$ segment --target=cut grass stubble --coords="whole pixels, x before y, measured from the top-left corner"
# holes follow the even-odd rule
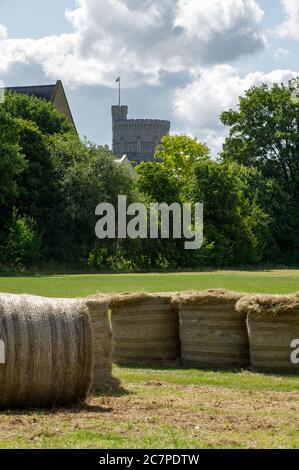
[[[256,374],[248,371],[238,372],[223,372],[176,369],[146,369],[122,368],[114,366],[114,375],[121,380],[122,388],[112,391],[109,396],[100,395],[92,397],[88,405],[74,408],[45,411],[30,410],[17,413],[1,412],[0,448],[190,448],[299,448],[299,408],[298,377]]]

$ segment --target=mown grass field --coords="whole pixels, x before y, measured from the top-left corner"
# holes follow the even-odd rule
[[[16,277],[0,277],[0,292],[23,293],[56,297],[73,297],[89,295],[99,292],[145,291],[150,292],[163,291],[202,290],[210,288],[225,288],[245,292],[276,293],[287,293],[299,291],[299,270],[267,270],[263,271],[215,271],[207,272],[143,274],[112,274],[90,275],[63,275]]]
[[[257,374],[249,371],[229,371],[223,372],[180,369],[121,368],[114,366],[114,376],[121,381],[121,386],[102,396],[91,397],[87,405],[64,409],[47,410],[5,411],[0,412],[0,448],[299,448],[299,377]],[[60,276],[12,277],[0,278],[0,292],[27,293],[57,297],[72,297],[92,294],[98,292],[143,291],[175,291],[221,287],[239,291],[256,292],[283,293],[299,291],[299,270],[279,270],[273,271],[242,271],[166,274]]]
[[[114,375],[121,380],[122,388],[104,396],[93,397],[86,406],[46,411],[36,410],[17,412],[0,412],[0,448],[213,448],[299,448],[299,407],[298,378],[261,375],[248,372],[218,372],[190,370],[129,369],[114,367]]]

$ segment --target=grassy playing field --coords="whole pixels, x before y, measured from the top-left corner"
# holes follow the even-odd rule
[[[139,369],[114,367],[114,374],[121,382],[121,388],[103,396],[92,397],[88,404],[80,407],[45,411],[41,410],[0,412],[0,448],[192,448],[299,448],[299,412],[298,377],[257,374],[248,371],[224,372],[175,369]],[[235,271],[194,273],[161,274],[11,277],[0,278],[0,292],[27,293],[57,297],[72,297],[92,294],[98,292],[143,291],[173,291],[222,287],[239,291],[281,293],[299,291],[299,270],[279,270],[274,271],[240,272]]]
[[[84,275],[62,275],[23,277],[0,277],[0,292],[23,293],[56,297],[73,297],[89,295],[99,292],[144,291],[178,291],[194,289],[199,290],[211,288],[225,288],[238,291],[268,293],[287,293],[299,291],[299,270],[270,270],[268,271],[216,271],[197,273],[136,274]]]

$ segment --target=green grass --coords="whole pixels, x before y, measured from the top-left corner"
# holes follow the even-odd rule
[[[120,375],[123,380],[130,383],[141,384],[148,382],[161,382],[166,384],[187,386],[216,387],[231,389],[235,389],[240,391],[244,390],[284,392],[294,392],[298,391],[299,381],[299,377],[295,375],[258,374],[248,370],[234,371],[195,370],[191,369],[175,368],[116,368],[118,377]]]
[[[270,270],[266,271],[220,271],[185,273],[133,274],[111,274],[89,275],[61,275],[21,277],[0,277],[0,292],[23,293],[56,297],[73,297],[89,295],[99,292],[144,291],[164,291],[201,290],[209,288],[225,288],[238,291],[268,293],[288,293],[299,291],[299,270]]]

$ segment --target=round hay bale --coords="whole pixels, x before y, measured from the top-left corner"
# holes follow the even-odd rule
[[[70,299],[51,299],[24,295],[0,294],[0,338],[5,344],[5,364],[0,364],[0,408],[44,407],[67,404],[85,400],[90,387],[92,348],[90,322],[85,304],[82,300]]]
[[[179,343],[178,314],[177,307],[171,302],[172,298],[170,295],[137,293],[114,295],[110,300],[109,304],[112,311],[113,353],[113,359],[116,363],[123,364],[141,365],[147,363],[167,363],[170,361],[177,361],[179,357]]]
[[[292,362],[292,354],[295,350],[296,345],[294,343],[297,339],[297,349],[299,345],[299,296],[296,294],[287,296],[277,295],[258,295],[245,297],[239,301],[236,308],[241,313],[247,316],[247,322],[250,346],[250,354],[252,367],[257,371],[279,373],[299,373],[299,363]]]
[[[231,292],[224,290],[210,290],[197,293],[186,293],[181,295],[179,299],[180,334],[181,346],[181,362],[183,366],[199,368],[212,368],[221,369],[245,367],[250,363],[249,354],[249,347],[245,317],[235,311],[235,306],[237,302],[243,294]]]
[[[87,300],[86,305],[87,304],[91,325],[93,349],[92,372],[91,387],[91,391],[98,392],[103,390],[110,382],[112,378],[112,334],[108,314],[108,304],[105,298],[97,299]]]

